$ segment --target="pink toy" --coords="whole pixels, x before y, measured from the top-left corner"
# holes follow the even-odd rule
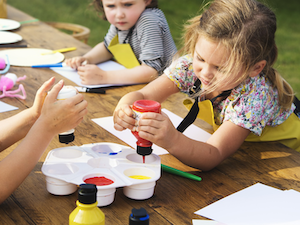
[[[26,99],[26,93],[24,88],[22,84],[20,84],[18,89],[11,91],[9,91],[18,81],[26,79],[26,75],[22,76],[24,77],[16,78],[18,77],[14,74],[12,73],[8,73],[5,75],[1,76],[0,83],[0,90],[3,92],[1,96],[0,94],[0,98],[7,97],[16,97],[22,99]],[[23,95],[15,94],[20,91],[21,91]]]

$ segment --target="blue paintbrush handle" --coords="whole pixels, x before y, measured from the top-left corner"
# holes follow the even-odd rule
[[[42,68],[57,67],[63,67],[66,65],[63,63],[59,63],[55,64],[46,64],[36,65],[32,65],[32,68]]]

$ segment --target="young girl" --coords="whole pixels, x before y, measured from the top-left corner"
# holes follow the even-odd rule
[[[80,94],[62,101],[57,101],[56,99],[59,92],[64,85],[63,81],[58,82],[47,95],[47,94],[56,79],[52,78],[44,83],[37,93],[35,99],[33,106],[9,118],[0,121],[1,132],[0,133],[0,152],[4,151],[5,149],[24,138],[20,144],[7,156],[0,162],[0,204],[19,186],[32,170],[47,147],[55,135],[75,127],[82,121],[83,117],[87,112],[87,103]]]
[[[83,84],[89,85],[94,84],[123,84],[146,83],[154,79],[163,72],[171,59],[176,52],[176,48],[169,29],[168,24],[162,11],[157,8],[157,0],[93,0],[97,10],[105,12],[105,18],[109,21],[111,25],[108,32],[105,37],[104,41],[95,46],[90,52],[81,57],[77,57],[65,60],[66,64],[77,70]],[[122,70],[104,71],[100,69],[95,65],[113,58],[127,68]],[[85,60],[89,65],[81,65]]]
[[[138,91],[129,93],[122,98],[115,109],[114,116],[115,129],[122,130],[127,128],[132,130],[137,129],[140,137],[150,141],[164,148],[184,163],[202,170],[210,170],[216,166],[236,151],[245,140],[254,141],[273,141],[277,140],[294,149],[300,150],[300,119],[294,114],[293,91],[289,84],[272,68],[277,56],[277,49],[274,39],[276,28],[276,18],[273,12],[264,5],[254,0],[215,0],[203,14],[192,19],[186,28],[184,52],[187,54],[176,60],[170,67],[165,70],[163,75]],[[180,91],[197,98],[189,114],[198,113],[198,106],[200,110],[198,117],[205,120],[212,125],[215,131],[206,143],[201,142],[190,139],[181,133],[193,120],[188,118],[176,129],[165,114],[143,113],[136,127],[130,106],[135,100],[144,99],[149,99],[161,102],[171,95]],[[191,107],[191,101],[187,104]]]

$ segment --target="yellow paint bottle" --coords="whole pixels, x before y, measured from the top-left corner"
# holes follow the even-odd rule
[[[92,184],[81,184],[78,193],[78,199],[76,203],[77,207],[73,210],[69,217],[69,225],[105,225],[105,216],[103,212],[97,207],[97,199],[96,195],[97,191],[96,185]]]

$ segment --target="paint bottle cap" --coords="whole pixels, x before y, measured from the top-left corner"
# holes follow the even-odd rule
[[[149,147],[145,147],[138,145],[137,146],[137,152],[138,154],[143,156],[150,155],[152,152],[153,151],[151,146]]]
[[[133,208],[132,211],[132,212],[129,217],[129,225],[149,225],[149,216],[147,212],[144,208],[137,209]]]
[[[69,133],[67,134],[59,134],[59,142],[62,143],[68,144],[69,143],[74,141],[75,137],[74,133]]]
[[[79,189],[78,192],[78,200],[80,203],[87,204],[92,204],[96,202],[97,200],[96,193],[97,195],[97,189],[96,185],[92,184],[81,184]]]
[[[140,112],[153,112],[160,113],[161,111],[161,104],[158,102],[151,100],[147,100],[143,99],[145,100],[138,100],[133,103],[133,110]]]

